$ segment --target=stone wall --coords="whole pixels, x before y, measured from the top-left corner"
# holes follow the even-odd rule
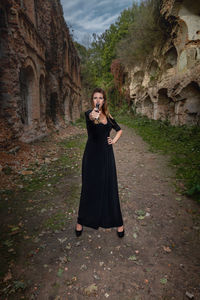
[[[163,0],[161,12],[172,29],[170,37],[161,48],[155,48],[153,56],[151,60],[142,65],[139,65],[128,71],[129,77],[129,85],[130,95],[136,112],[154,119],[169,120],[172,125],[181,125],[185,124],[192,125],[200,125],[200,0]]]
[[[26,142],[33,141],[47,134],[50,128],[54,128],[58,129],[75,120],[80,116],[81,106],[80,60],[78,56],[67,26],[64,20],[63,15],[62,7],[59,0],[52,1],[50,0],[37,0],[33,1],[27,0],[1,0],[0,7],[0,74],[1,78],[0,89],[0,122],[4,127],[0,135],[0,142],[3,147],[8,140],[19,139]]]

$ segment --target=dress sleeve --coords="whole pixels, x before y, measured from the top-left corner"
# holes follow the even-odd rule
[[[85,112],[86,121],[89,122],[87,121],[92,122],[92,120],[90,120],[89,115],[92,110],[91,109]]]
[[[116,131],[122,130],[121,129],[121,128],[115,120],[116,119],[112,118],[114,119],[110,118],[112,126],[112,128]]]

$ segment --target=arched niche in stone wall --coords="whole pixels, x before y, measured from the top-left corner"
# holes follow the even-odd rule
[[[57,115],[58,111],[57,113],[58,107],[58,94],[56,92],[52,92],[54,93],[51,93],[50,98],[50,107],[49,114],[50,112],[50,117],[54,124],[58,123],[57,122]]]
[[[0,36],[3,31],[7,30],[7,14],[5,8],[0,6]],[[5,54],[5,50],[7,46],[7,42],[6,39],[2,38],[0,38],[0,58],[2,58]]]
[[[82,104],[81,97],[82,96],[78,95],[77,96],[78,101],[77,99],[78,107],[79,116],[78,116],[79,118],[81,111],[82,113]]]
[[[5,8],[4,8],[0,6],[0,30],[3,29],[7,28],[7,16]]]
[[[72,77],[72,71],[73,57],[70,43],[69,41],[68,56],[68,71],[70,76]]]
[[[81,110],[81,101],[80,96],[76,93],[74,93],[73,98],[73,120],[75,120],[79,118]]]
[[[72,55],[71,68],[71,74],[73,82],[76,82],[76,60],[75,56]]]
[[[78,60],[76,56],[75,58],[75,81],[78,85],[78,75],[79,71],[78,64]]]
[[[31,56],[27,56],[25,61],[23,65],[23,67],[24,69],[28,67],[29,66],[31,66],[34,73],[35,79],[38,80],[37,68],[36,64],[34,60]]]
[[[142,84],[142,82],[144,78],[144,72],[142,70],[138,70],[140,71],[135,72],[132,77],[131,80],[129,90],[130,88],[130,97],[132,98],[136,98],[137,92],[138,94],[138,89]]]
[[[179,124],[198,125],[196,124],[200,125],[200,88],[197,82],[192,82],[183,88],[177,97],[178,101],[177,114],[178,114]]]
[[[78,63],[78,68],[77,79],[77,83],[79,87],[81,84],[81,80],[80,67],[80,63]]]
[[[70,99],[71,97],[70,93],[71,95],[70,89],[67,89],[65,93],[63,98],[64,110],[64,116],[66,123],[69,123],[71,120],[72,119],[70,113],[70,107],[71,103]]]
[[[74,106],[75,94],[73,93],[71,93],[69,101],[69,109],[70,121],[73,121],[74,120],[73,116],[74,110]]]
[[[169,97],[167,93],[167,89],[165,88],[163,88],[158,91],[157,112],[156,113],[156,119],[167,120],[165,119],[172,120],[173,120],[175,115],[175,104],[173,100]]]
[[[142,105],[141,101],[137,101],[135,104],[136,113],[138,114],[142,114]]]
[[[36,80],[32,66],[31,67],[30,65],[25,68],[21,68],[20,70],[19,77],[20,91],[19,112],[22,124],[27,125],[31,125],[32,122],[33,104],[35,100],[35,92]]]
[[[157,61],[153,60],[150,65],[149,70],[149,72],[148,72],[150,76],[150,81],[154,81],[158,79],[159,73],[159,69],[160,71]]]
[[[69,49],[67,40],[64,40],[63,47],[63,66],[65,74],[67,71],[68,73],[69,67]]]
[[[191,40],[197,40],[199,39],[200,21],[200,5],[199,1],[183,0],[181,4],[180,3],[180,8],[178,14],[179,17],[187,24],[188,30],[188,39]]]
[[[40,105],[40,120],[41,122],[45,121],[46,117],[46,93],[45,82],[45,78],[43,74],[41,74],[39,82],[39,89]]]
[[[141,71],[136,72],[134,75],[134,81],[138,83],[138,84],[142,84],[142,82],[144,78],[144,72],[140,70]]]
[[[128,72],[123,72],[122,83],[124,86],[128,81]]]
[[[143,100],[142,105],[142,114],[147,116],[148,118],[152,119],[153,117],[153,103],[149,95]]]
[[[178,56],[177,51],[175,47],[170,48],[167,52],[166,52],[164,56],[165,62],[165,70],[175,67],[177,63],[177,58]]]

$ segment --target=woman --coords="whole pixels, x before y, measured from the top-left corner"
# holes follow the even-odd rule
[[[109,113],[107,105],[106,94],[104,90],[100,88],[96,88],[93,92],[91,97],[91,101],[93,108],[85,112],[88,137],[82,161],[82,185],[80,201],[77,222],[75,230],[77,236],[80,236],[83,230],[83,226],[87,226],[96,229],[99,227],[108,228],[113,227],[117,227],[117,233],[119,237],[123,237],[124,235],[123,221],[120,206],[118,191],[117,177],[114,154],[112,145],[116,143],[122,134],[122,130]],[[113,140],[109,135],[112,128],[117,132]],[[95,105],[100,105],[98,110]]]

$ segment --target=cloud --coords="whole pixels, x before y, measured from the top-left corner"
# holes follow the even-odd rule
[[[62,5],[65,19],[67,24],[72,26],[73,30],[74,30],[73,34],[75,39],[80,42],[86,33],[89,34],[95,33],[99,34],[103,33],[107,29],[108,29],[110,25],[116,21],[122,10],[131,6],[133,1],[134,0],[72,0],[61,0]]]
[[[85,32],[101,32],[105,30],[109,25],[117,19],[118,15],[119,14],[113,15],[111,15],[107,13],[107,14],[100,16],[95,16],[94,18],[88,15],[81,19],[76,21],[76,25],[77,25],[80,31],[81,27]]]

